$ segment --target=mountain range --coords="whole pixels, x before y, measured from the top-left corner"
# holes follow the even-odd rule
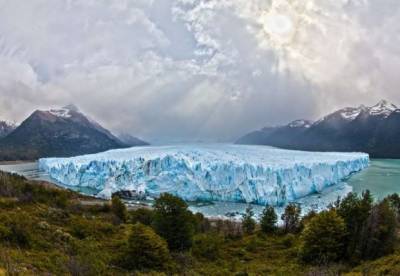
[[[44,110],[36,110],[25,120],[18,127],[4,123],[0,123],[0,138],[0,160],[33,160],[44,157],[63,157],[100,152],[111,149],[122,148],[133,146],[147,145],[147,143],[137,138],[131,137],[131,140],[122,140],[96,122],[86,117],[75,105],[69,105],[59,109]]]
[[[373,106],[369,107],[362,105],[358,107],[350,107],[342,109],[330,114],[315,122],[304,120],[297,120],[286,125],[274,127],[267,127],[257,131],[252,132],[242,137],[235,142],[239,144],[267,145],[290,149],[317,151],[357,151],[369,153],[374,158],[400,158],[400,109],[395,105],[384,100]]]

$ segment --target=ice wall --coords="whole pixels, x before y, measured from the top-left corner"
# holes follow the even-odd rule
[[[164,192],[171,193],[189,201],[202,200],[244,202],[262,204],[280,205],[323,190],[325,188],[339,183],[353,173],[360,171],[369,165],[369,155],[361,153],[324,153],[292,151],[262,146],[216,145],[185,145],[154,147],[143,147],[109,151],[104,153],[67,158],[52,158],[39,160],[39,168],[45,171],[56,181],[65,185],[95,188],[101,197],[110,197],[113,192],[120,190],[133,190],[144,192],[150,196],[155,197]]]

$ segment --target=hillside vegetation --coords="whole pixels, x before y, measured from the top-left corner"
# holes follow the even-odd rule
[[[259,224],[254,221],[251,207],[245,213],[242,223],[222,220],[211,221],[198,214],[188,212],[186,203],[172,195],[164,194],[156,202],[153,210],[143,209],[128,211],[117,196],[110,202],[102,205],[86,206],[81,203],[84,198],[74,192],[58,189],[14,175],[0,173],[0,274],[5,273],[13,275],[231,275],[400,275],[400,253],[397,242],[400,199],[396,194],[374,204],[368,191],[361,196],[351,194],[332,205],[329,210],[317,214],[312,212],[303,218],[300,217],[300,207],[294,204],[289,205],[282,217],[284,225],[277,227],[278,218],[272,207],[267,207]]]

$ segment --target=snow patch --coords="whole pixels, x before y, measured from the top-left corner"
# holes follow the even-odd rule
[[[52,109],[48,111],[51,114],[58,117],[65,118],[69,118],[71,117],[70,110],[65,108],[61,108],[63,109]]]
[[[351,121],[355,119],[359,116],[361,112],[361,111],[366,107],[362,106],[358,108],[346,108],[341,111],[341,116],[345,119]]]
[[[371,107],[369,113],[374,116],[383,115],[386,117],[390,116],[393,112],[397,110],[398,108],[397,106],[384,100],[383,100],[376,104],[375,106]]]
[[[313,123],[307,120],[296,120],[292,122],[289,125],[290,128],[301,128],[299,127],[309,128],[312,124]]]

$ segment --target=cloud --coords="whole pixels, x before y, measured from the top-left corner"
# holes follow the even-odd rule
[[[116,132],[124,130],[153,141],[200,140],[226,141],[234,139],[247,131],[271,124],[283,123],[296,118],[315,118],[338,107],[363,103],[369,104],[383,97],[400,103],[399,84],[399,33],[400,7],[395,0],[234,0],[30,0],[0,0],[0,60],[2,67],[0,74],[0,117],[20,121],[35,109],[75,103],[85,112]]]

